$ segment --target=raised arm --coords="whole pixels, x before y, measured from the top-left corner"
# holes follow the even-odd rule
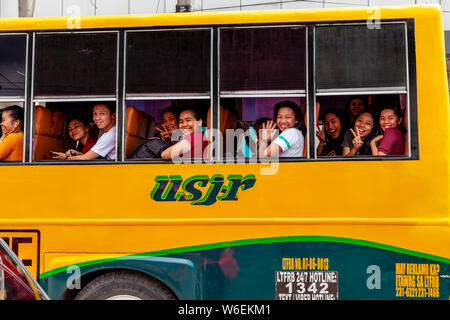
[[[161,158],[165,160],[169,160],[182,155],[190,151],[191,149],[191,145],[187,140],[183,139],[170,147],[164,150],[161,155]]]

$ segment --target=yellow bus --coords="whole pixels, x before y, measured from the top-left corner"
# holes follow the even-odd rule
[[[23,159],[0,163],[2,191],[0,234],[26,265],[52,299],[256,299],[303,300],[450,299],[449,180],[449,111],[441,10],[436,5],[357,8],[195,13],[88,17],[0,19],[0,107],[17,105],[23,109]],[[204,129],[215,134],[209,141],[212,152],[205,158],[166,161],[156,158],[134,156],[137,149],[156,139],[168,107],[178,110],[197,110]],[[254,134],[258,119],[279,121],[273,107],[288,100],[302,111],[294,119],[303,123],[306,130],[297,134],[302,143],[297,154],[276,159],[257,157]],[[78,148],[68,123],[74,119],[86,119],[85,131],[99,143],[102,132],[92,110],[97,105],[112,106],[108,120],[115,119],[114,155],[92,160],[57,160],[50,153]],[[392,155],[374,156],[366,144],[378,137],[380,150],[388,129],[397,130],[401,147]],[[393,129],[382,127],[383,108],[395,105],[401,112]],[[332,127],[327,116],[331,109],[339,109],[339,127]],[[353,156],[342,156],[345,140],[359,151]],[[347,135],[337,142],[329,140],[336,130]],[[356,127],[365,112],[368,130]],[[325,153],[317,148],[323,140],[330,149]],[[2,120],[3,135],[11,134],[3,124],[9,119]]]

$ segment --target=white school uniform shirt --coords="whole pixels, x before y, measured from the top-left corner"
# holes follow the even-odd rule
[[[106,157],[106,159],[113,160],[117,159],[116,158],[116,126],[113,126],[112,128],[105,133],[101,135],[101,136],[96,143],[90,150],[94,152],[102,157]]]
[[[279,157],[303,157],[304,145],[304,139],[303,135],[301,131],[295,128],[290,128],[283,131],[273,142],[274,143],[281,147],[282,151],[279,155]]]

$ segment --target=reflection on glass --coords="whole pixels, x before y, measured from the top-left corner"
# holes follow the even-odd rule
[[[406,87],[406,57],[405,28],[403,24],[394,24],[390,25],[382,24],[379,29],[369,29],[366,25],[332,26],[316,27],[316,70],[317,88],[322,89],[392,87]]]
[[[24,96],[25,80],[26,42],[26,35],[13,35],[9,36],[3,35],[0,38],[0,96]]]
[[[36,34],[35,71],[35,85],[34,94],[40,96],[63,95],[110,95],[115,94],[116,82],[117,50],[117,35],[113,33],[99,34],[92,33],[82,34]]]
[[[126,66],[127,73],[126,77],[127,93],[131,94],[148,93],[160,94],[167,93],[206,93],[210,91],[210,66],[211,36],[209,30],[197,30],[195,31],[160,31],[127,33],[127,50],[126,55],[127,59]]]
[[[306,86],[306,33],[304,28],[256,28],[254,29],[241,29],[223,30],[220,34],[220,85],[222,91],[274,90],[304,90]]]

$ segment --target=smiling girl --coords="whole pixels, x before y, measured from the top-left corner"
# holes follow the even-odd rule
[[[380,114],[379,121],[380,126],[383,132],[383,134],[376,137],[371,141],[371,145],[372,155],[378,156],[393,155],[404,155],[404,137],[403,114],[399,106],[387,106],[382,109]]]
[[[78,118],[74,118],[68,122],[68,134],[71,139],[77,142],[76,149],[70,149],[63,153],[55,152],[56,155],[52,157],[55,159],[63,160],[70,156],[82,155],[88,152],[96,143],[97,139],[90,136],[90,128],[89,123]]]
[[[178,115],[176,110],[174,107],[170,106],[166,108],[161,112],[162,125],[160,126],[163,128],[156,127],[157,132],[158,131],[161,138],[163,140],[169,145],[173,145],[171,139],[172,135],[179,127],[178,119]]]
[[[1,126],[2,130],[2,135],[0,139],[0,160],[5,161],[23,161],[23,139],[24,137],[22,128],[23,118],[23,110],[20,106],[14,105],[8,107],[4,109],[1,116],[2,118]]]
[[[203,154],[208,145],[208,141],[204,139],[204,136],[201,130],[202,124],[202,120],[198,113],[195,109],[189,108],[181,111],[179,115],[178,124],[184,136],[182,140],[176,143],[162,152],[161,157],[166,160],[178,158],[180,156],[189,154],[191,158],[203,158]]]
[[[318,156],[331,156],[342,155],[343,148],[341,146],[345,133],[343,126],[343,120],[341,111],[338,109],[329,109],[325,114],[323,118],[323,129],[318,128],[317,134],[316,134],[320,142],[318,146],[317,151]]]
[[[306,130],[300,108],[296,103],[287,100],[277,103],[275,106],[275,117],[276,121],[269,121],[265,124],[263,124],[260,134],[260,150],[265,150],[261,153],[263,157],[303,157],[304,141],[304,134]],[[281,131],[280,135],[274,139],[276,132],[276,126]]]
[[[356,118],[352,127],[347,131],[342,144],[343,150],[343,156],[366,155],[371,155],[370,142],[375,132],[376,132],[375,127],[374,116],[369,112],[361,112]]]

